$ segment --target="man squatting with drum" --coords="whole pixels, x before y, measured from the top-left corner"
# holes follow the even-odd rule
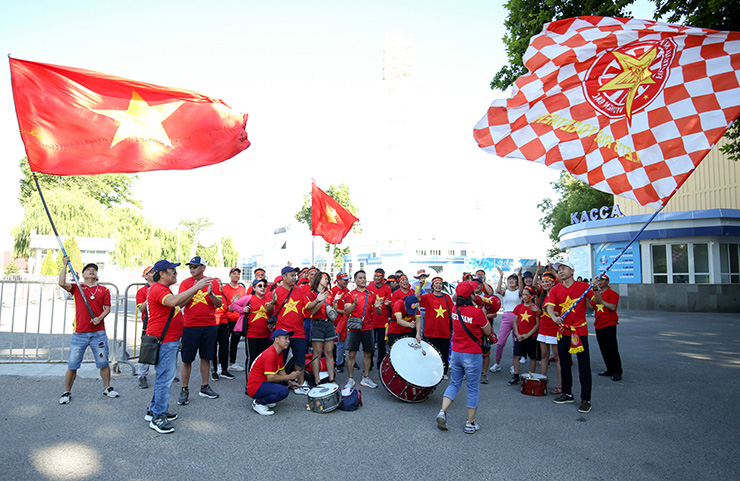
[[[258,413],[265,416],[274,414],[273,407],[288,396],[290,388],[299,389],[300,385],[295,381],[301,373],[297,370],[286,375],[283,359],[283,352],[290,347],[290,337],[295,333],[281,329],[277,329],[272,334],[273,344],[260,354],[254,362],[251,368],[247,386],[247,394],[253,398],[252,408]],[[280,384],[287,381],[288,386]]]

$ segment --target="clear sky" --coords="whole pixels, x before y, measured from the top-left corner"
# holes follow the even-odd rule
[[[189,1],[72,2],[32,1],[4,5],[0,25],[0,47],[16,58],[84,68],[152,83],[194,90],[226,101],[232,108],[250,114],[246,129],[253,146],[222,164],[190,171],[142,173],[135,194],[143,200],[144,214],[155,223],[173,228],[180,219],[207,216],[214,220],[217,233],[233,236],[243,251],[259,248],[274,228],[290,223],[310,189],[312,177],[324,190],[331,184],[347,183],[364,229],[360,243],[384,239],[435,238],[445,240],[486,241],[493,254],[543,257],[550,241],[540,228],[538,202],[553,194],[550,184],[559,173],[524,161],[500,159],[478,150],[471,131],[493,100],[506,94],[489,89],[490,79],[506,61],[503,43],[505,10],[498,1],[268,1],[223,1],[209,3]],[[19,174],[16,163],[24,154],[13,109],[9,73],[0,76],[0,153],[2,157],[0,238],[2,250],[11,249],[10,230],[23,216],[17,202]],[[383,32],[400,27],[414,36],[413,75],[393,84],[383,80]],[[650,18],[650,7],[632,9]]]

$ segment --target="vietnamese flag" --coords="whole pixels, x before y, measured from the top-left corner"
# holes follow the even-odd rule
[[[245,129],[248,115],[231,110],[224,102],[192,91],[159,86],[81,69],[20,60],[10,58],[12,87],[19,126],[32,172],[60,175],[77,175],[142,172],[156,170],[184,170],[223,162],[250,146]]]
[[[342,206],[334,199],[312,183],[312,235],[319,235],[327,242],[331,244],[340,244],[352,227],[353,224],[359,220],[350,212],[346,208]]]

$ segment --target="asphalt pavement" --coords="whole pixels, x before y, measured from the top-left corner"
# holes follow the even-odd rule
[[[740,348],[740,317],[734,314],[639,312],[622,312],[618,334],[625,375],[620,383],[596,375],[604,366],[594,334],[589,335],[593,377],[592,412],[578,414],[578,404],[554,405],[553,396],[535,397],[522,395],[518,386],[507,387],[509,362],[504,360],[504,371],[489,375],[491,383],[483,386],[477,418],[482,430],[472,435],[464,434],[465,388],[448,412],[449,432],[438,431],[435,423],[446,381],[423,403],[409,404],[396,400],[382,387],[362,390],[364,406],[354,412],[313,413],[305,409],[305,396],[292,394],[267,418],[254,413],[244,391],[244,372],[234,379],[210,383],[222,397],[213,400],[197,396],[198,372],[193,370],[190,405],[176,406],[178,383],[174,383],[170,411],[178,412],[174,434],[156,434],[143,419],[152,389],[140,389],[128,365],[113,377],[112,385],[121,393],[120,399],[106,399],[94,365],[84,365],[74,386],[72,403],[63,406],[56,403],[63,390],[64,364],[0,364],[1,479],[121,479],[150,480],[164,479],[302,479],[333,478],[386,480],[411,477],[449,480],[542,478],[583,480],[738,479],[740,467],[735,443],[740,436]],[[505,359],[511,354],[511,342],[505,350]],[[579,395],[576,367],[575,398]],[[377,369],[370,376],[378,381]],[[238,360],[243,365],[243,347]]]

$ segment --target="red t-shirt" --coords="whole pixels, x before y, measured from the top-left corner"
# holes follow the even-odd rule
[[[390,300],[392,293],[390,288],[387,284],[382,284],[381,287],[377,287],[375,283],[373,282],[367,285],[367,289],[374,293],[383,303],[381,306],[381,313],[377,314],[373,308],[372,314],[373,324],[374,328],[384,328],[388,322],[389,314],[389,307],[385,303],[386,300]]]
[[[145,285],[138,289],[136,295],[136,306],[137,312],[141,305],[145,302],[147,298],[147,293],[150,285]],[[147,326],[148,314],[147,310],[144,310],[141,314],[142,326],[142,330],[146,331]]]
[[[353,303],[356,298],[357,302],[349,317],[363,318],[363,324],[362,331],[372,330],[374,329],[373,318],[374,304],[376,297],[375,293],[366,289],[361,292],[355,289],[350,292],[348,297]]]
[[[71,285],[71,294],[73,295],[75,308],[75,316],[73,328],[73,332],[81,333],[84,332],[93,332],[105,330],[104,320],[97,325],[93,325],[92,319],[78,288],[76,283]],[[93,313],[96,317],[102,314],[104,306],[111,306],[110,291],[105,287],[101,285],[97,285],[91,288],[81,283],[82,287],[82,291],[87,299]]]
[[[574,281],[572,285],[567,289],[561,282],[552,287],[552,288],[544,306],[553,305],[555,312],[559,315],[566,311],[588,288],[589,284],[579,281]],[[586,301],[582,300],[564,319],[564,326],[576,326],[576,335],[583,336],[588,334],[588,330],[585,317],[587,308]],[[589,300],[593,298],[594,292],[591,290],[586,296]]]
[[[275,291],[277,294],[277,300],[274,309],[278,309],[282,306],[279,312],[274,312],[277,318],[276,329],[283,329],[294,332],[294,337],[305,337],[305,331],[303,327],[303,320],[305,316],[304,310],[309,301],[303,289],[295,287],[291,291],[282,286],[278,286]],[[287,297],[290,292],[290,298]]]
[[[602,304],[597,304],[593,301],[590,301],[591,306],[595,309],[595,318],[594,327],[597,329],[601,329],[610,326],[618,325],[618,316],[616,310],[612,311],[608,309]],[[602,300],[611,304],[618,305],[619,300],[619,296],[615,291],[609,288],[601,292]]]
[[[247,391],[250,397],[254,397],[257,391],[263,382],[267,382],[267,374],[276,374],[284,369],[283,358],[282,354],[278,354],[274,346],[275,345],[271,345],[256,358],[251,367],[248,378],[247,387]]]
[[[409,315],[406,310],[405,300],[401,299],[394,302],[392,306],[393,320],[389,322],[388,329],[388,334],[404,334],[412,332],[413,329],[408,327],[402,326],[397,322],[396,313],[400,313],[404,321],[415,323],[415,315]]]
[[[239,283],[235,289],[229,284],[227,284],[222,287],[222,294],[225,299],[222,309],[228,322],[235,322],[240,318],[240,314],[236,312],[229,312],[228,307],[231,303],[246,295],[246,288]]]
[[[391,306],[393,306],[397,300],[405,299],[408,295],[415,294],[415,293],[410,287],[409,289],[406,293],[402,292],[401,288],[396,289],[398,290],[392,292],[391,299]]]
[[[247,338],[270,338],[270,332],[268,328],[268,320],[272,314],[266,311],[265,306],[271,299],[271,297],[265,296],[260,299],[254,294],[249,302],[249,314],[244,323]]]
[[[482,353],[481,346],[472,339],[467,333],[461,324],[456,311],[457,308],[453,308],[452,317],[453,332],[452,343],[452,350],[456,352],[467,353]],[[489,323],[482,310],[473,306],[460,306],[459,309],[462,319],[466,326],[476,338],[480,339],[483,334],[481,329]]]
[[[517,305],[514,309],[513,313],[516,315],[517,328],[520,335],[525,335],[531,331],[535,327],[537,318],[539,314],[535,311],[522,303]]]
[[[433,293],[428,293],[421,296],[420,305],[425,308],[425,312],[424,335],[428,337],[450,339],[451,335],[450,326],[450,312],[455,306],[449,295],[443,294],[438,297]]]
[[[309,315],[313,319],[327,319],[328,317],[326,313],[326,303],[331,301],[331,295],[329,295],[321,304],[319,308],[314,314]],[[308,299],[309,299],[309,303],[315,301],[318,296],[318,292],[314,291],[310,291],[307,295]],[[306,314],[311,314],[307,309]]]
[[[539,329],[538,334],[546,336],[550,336],[554,337],[557,336],[558,327],[555,323],[550,317],[545,307],[544,307],[547,302],[549,298],[549,293],[543,301],[541,306],[540,317],[540,325]]]
[[[185,322],[185,327],[195,327],[212,326],[216,325],[216,318],[215,314],[216,308],[208,293],[208,287],[205,286],[193,296],[193,297],[183,309]],[[179,294],[193,287],[196,281],[192,276],[184,280],[179,287]],[[212,290],[215,296],[221,295],[217,279],[212,279]]]
[[[171,290],[162,283],[156,282],[148,289],[147,302],[147,309],[149,316],[147,331],[147,335],[154,336],[160,336],[165,326],[172,308],[164,305],[162,302],[166,297],[172,295]],[[179,307],[175,307],[175,313],[169,326],[163,342],[171,342],[181,340],[184,323],[184,317]]]
[[[342,293],[342,297],[337,302],[336,308],[338,314],[337,318],[334,323],[335,327],[343,319],[347,317],[344,313],[344,307],[347,302],[349,298],[349,289],[342,289],[338,286],[333,286],[330,291],[330,295],[327,301],[333,304],[334,299],[338,296],[339,293]]]

